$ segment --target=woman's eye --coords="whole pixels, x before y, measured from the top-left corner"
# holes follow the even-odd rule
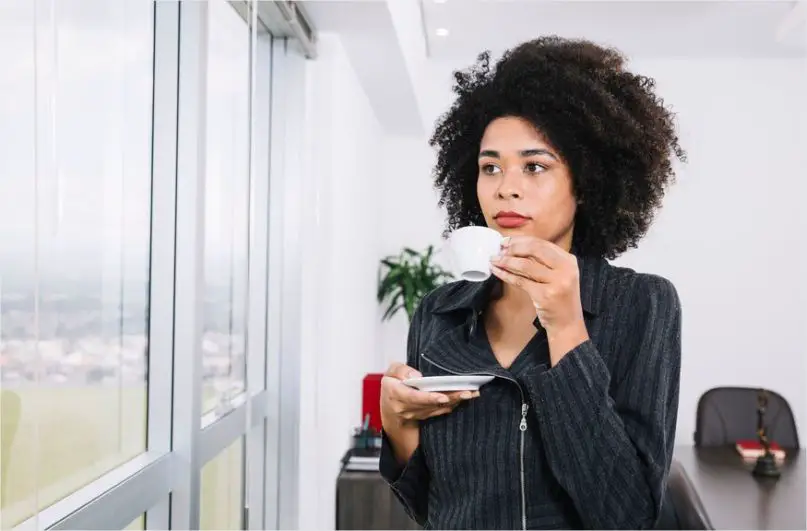
[[[531,173],[535,174],[537,173],[541,173],[547,169],[542,165],[538,163],[532,162],[526,164],[525,168],[528,173]]]
[[[493,164],[486,164],[481,167],[484,174],[493,175],[501,172],[501,169],[497,166]]]

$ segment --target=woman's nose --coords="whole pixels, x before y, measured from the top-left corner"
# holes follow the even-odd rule
[[[502,178],[500,185],[497,190],[498,199],[514,199],[521,198],[523,194],[518,185],[518,179],[514,176],[508,176],[508,172],[504,172]]]

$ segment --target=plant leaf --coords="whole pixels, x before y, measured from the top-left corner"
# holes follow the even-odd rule
[[[398,290],[395,294],[390,297],[385,304],[387,306],[387,310],[397,305],[401,305],[402,304],[403,295],[402,291]]]
[[[398,311],[405,306],[403,304],[399,304],[394,306],[391,305],[386,311],[383,317],[381,318],[385,321],[391,319],[392,316]]]
[[[405,310],[410,321],[422,299],[426,294],[443,284],[446,280],[453,279],[453,275],[432,262],[434,254],[434,246],[430,245],[421,253],[405,246],[398,256],[389,256],[381,260],[378,283],[377,299],[387,307],[383,316],[383,320],[388,320],[401,309]],[[381,272],[385,266],[387,271]]]
[[[395,288],[399,287],[399,281],[404,271],[401,267],[396,267],[395,269],[391,269],[385,277],[380,282],[377,295],[379,303],[382,301],[393,292]]]
[[[416,291],[413,276],[407,274],[404,278],[404,304],[408,315],[409,314],[414,311],[414,307],[416,303]]]
[[[429,266],[432,257],[433,251],[433,246],[430,245],[424,254],[421,259],[421,267],[426,268]]]

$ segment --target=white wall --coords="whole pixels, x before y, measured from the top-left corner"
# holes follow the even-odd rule
[[[803,202],[807,194],[807,109],[803,95],[807,93],[807,63],[798,60],[720,61],[637,61],[634,66],[657,78],[660,92],[679,111],[682,141],[688,149],[690,162],[680,170],[678,184],[672,189],[657,222],[642,247],[626,255],[619,263],[668,276],[677,286],[682,299],[684,315],[683,357],[678,442],[691,443],[697,398],[707,389],[722,385],[766,386],[783,394],[793,408],[802,433],[807,429],[804,326],[807,322],[807,254],[804,241],[805,217]]]
[[[657,79],[659,91],[679,114],[682,141],[689,152],[689,163],[679,170],[678,183],[672,188],[657,222],[640,248],[625,255],[617,263],[666,276],[675,282],[682,298],[685,319],[678,443],[692,443],[696,399],[709,388],[721,385],[765,386],[779,391],[790,401],[802,432],[807,429],[804,327],[807,323],[807,281],[796,273],[807,271],[807,253],[804,248],[805,213],[802,204],[807,194],[807,112],[803,98],[807,91],[806,63],[796,60],[636,60],[631,66]],[[443,221],[429,177],[433,158],[424,138],[389,138],[384,150],[388,160],[400,161],[386,167],[381,253],[390,253],[404,244],[419,247],[438,242]],[[390,323],[379,324],[380,365],[404,359],[406,321],[402,316]],[[431,108],[444,108],[450,101],[448,72],[457,65],[432,64],[431,80],[445,80],[444,91],[432,92]]]
[[[301,223],[302,309],[300,384],[298,523],[300,529],[329,529],[335,526],[335,484],[342,456],[350,445],[351,429],[361,422],[361,381],[376,359],[376,329],[371,324],[376,320],[376,247],[381,230],[376,211],[382,161],[379,156],[383,135],[338,37],[322,33],[318,44],[319,58],[306,63],[306,82],[305,129],[308,136],[305,151],[300,215],[294,217]]]
[[[436,207],[438,196],[433,187],[430,173],[434,158],[434,152],[427,144],[427,138],[394,136],[386,138],[383,148],[384,160],[396,162],[388,165],[383,175],[381,205],[383,211],[380,242],[377,259],[391,255],[397,255],[404,246],[423,251],[429,245],[433,243],[438,250],[443,244],[441,236],[444,224],[444,213]],[[379,305],[376,322],[378,327],[378,360],[374,368],[375,372],[383,372],[392,361],[405,361],[408,321],[404,311],[399,311],[390,321],[382,323],[381,318],[385,308]],[[445,254],[437,253],[437,262],[447,266]]]

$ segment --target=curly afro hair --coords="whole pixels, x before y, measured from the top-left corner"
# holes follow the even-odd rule
[[[671,157],[686,161],[686,154],[678,143],[674,115],[654,92],[655,80],[624,70],[625,58],[617,50],[602,47],[586,40],[571,40],[552,36],[529,41],[509,51],[492,67],[489,52],[482,53],[471,68],[454,73],[456,101],[438,121],[429,144],[439,152],[434,173],[435,188],[440,192],[439,206],[446,206],[448,216],[446,232],[468,225],[485,225],[476,190],[478,149],[485,129],[492,120],[506,116],[518,116],[531,122],[561,155],[570,168],[575,196],[578,202],[572,246],[577,254],[613,258],[634,247],[647,231],[667,187],[674,179]]]

